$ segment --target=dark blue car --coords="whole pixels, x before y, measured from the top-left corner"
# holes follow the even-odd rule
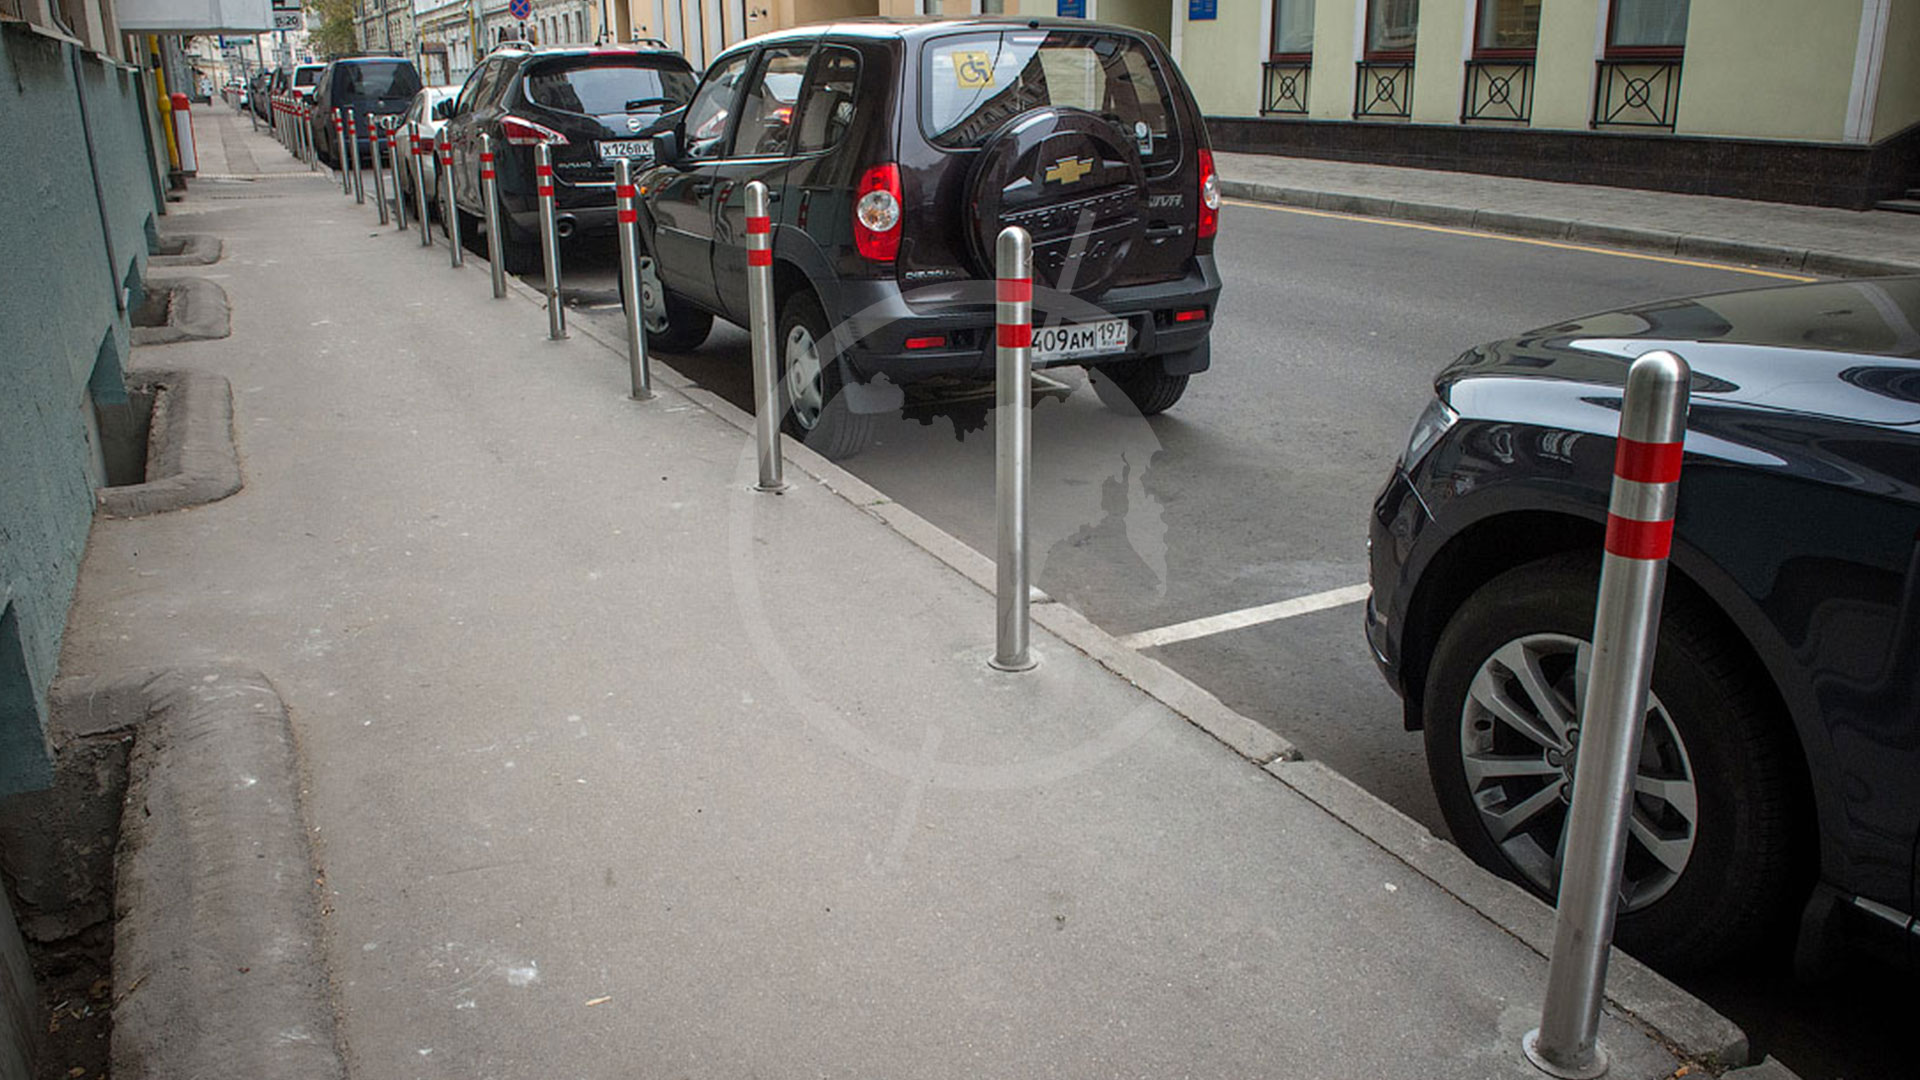
[[[1407,726],[1424,730],[1430,774],[1455,841],[1478,862],[1547,898],[1555,895],[1571,765],[1567,742],[1584,676],[1625,368],[1641,352],[1670,348],[1693,365],[1694,382],[1669,579],[1638,778],[1618,940],[1637,955],[1681,967],[1712,965],[1800,924],[1803,958],[1839,939],[1909,965],[1920,955],[1915,844],[1920,841],[1920,277],[1762,289],[1669,301],[1590,316],[1471,350],[1446,368],[1373,512],[1367,633],[1380,666],[1404,701]]]

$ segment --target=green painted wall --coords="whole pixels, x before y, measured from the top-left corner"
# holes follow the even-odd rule
[[[1836,141],[1842,140],[1862,9],[1861,0],[1692,0],[1675,133]],[[1899,67],[1912,68],[1912,56],[1897,58],[1890,52],[1887,59]]]
[[[69,46],[8,24],[0,28],[0,190],[10,194],[0,230],[0,326],[0,493],[0,794],[44,786],[51,778],[45,743],[45,695],[56,673],[60,643],[91,521],[93,488],[102,476],[92,419],[92,393],[125,398],[119,380],[129,341],[127,318],[116,307],[116,284],[145,272],[147,230],[156,210],[134,75],[84,55],[77,86]],[[94,135],[109,224],[103,229],[81,124],[79,92],[84,91]]]
[[[1890,11],[1878,95],[1871,136],[1873,140],[1886,139],[1920,122],[1920,2],[1895,0]]]

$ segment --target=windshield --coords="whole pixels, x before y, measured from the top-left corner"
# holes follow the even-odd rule
[[[685,104],[693,94],[695,80],[691,72],[587,58],[543,64],[526,76],[525,92],[530,101],[543,107],[590,115],[616,114],[631,111],[662,112]]]
[[[420,82],[411,63],[403,62],[343,64],[336,75],[336,94],[358,98],[375,99],[410,98],[420,91]]]
[[[296,68],[293,79],[293,86],[310,86],[315,84],[324,68],[316,66]]]
[[[1049,105],[1079,109],[1103,115],[1136,141],[1148,165],[1178,159],[1178,136],[1171,128],[1168,89],[1144,44],[1136,38],[1078,30],[1032,31],[1012,30],[944,37],[928,44],[923,53],[921,119],[932,143],[949,148],[976,147],[1009,119],[1035,108]]]

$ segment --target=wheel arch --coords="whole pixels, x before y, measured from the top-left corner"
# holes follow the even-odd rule
[[[1557,555],[1586,551],[1598,559],[1603,549],[1605,523],[1576,514],[1554,510],[1513,510],[1480,519],[1455,532],[1420,571],[1418,587],[1409,602],[1401,661],[1406,687],[1406,721],[1410,730],[1424,725],[1420,711],[1433,654],[1449,618],[1469,596],[1506,570]],[[1811,782],[1818,769],[1830,775],[1835,766],[1830,738],[1820,720],[1812,689],[1802,679],[1784,684],[1777,673],[1794,671],[1786,646],[1773,635],[1757,638],[1748,628],[1768,626],[1763,615],[1728,576],[1701,553],[1676,536],[1667,576],[1667,590],[1710,619],[1715,630],[1737,645],[1742,661],[1754,669],[1771,705],[1788,724],[1798,756],[1795,766],[1816,813],[1822,876],[1834,877],[1848,861],[1839,823],[1845,814],[1835,790]]]

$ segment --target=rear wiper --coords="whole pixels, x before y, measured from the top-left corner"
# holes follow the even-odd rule
[[[666,97],[653,97],[632,100],[625,102],[624,111],[633,112],[652,106],[678,104],[677,99]]]

